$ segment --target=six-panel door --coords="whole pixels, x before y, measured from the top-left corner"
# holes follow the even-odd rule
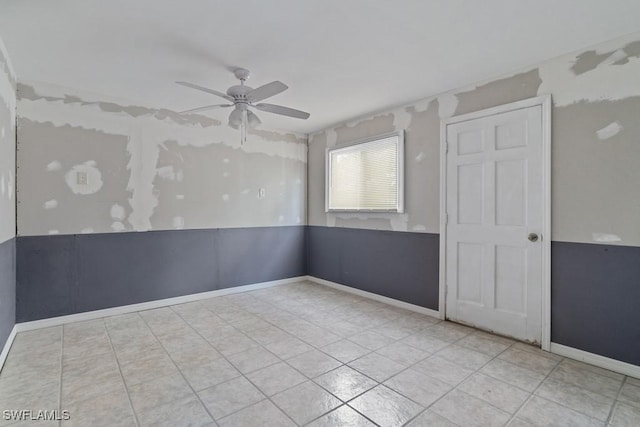
[[[446,208],[448,216],[446,239],[446,318],[523,340],[539,343],[541,339],[542,319],[542,253],[541,236],[543,219],[542,107],[536,106],[447,125],[447,175]]]

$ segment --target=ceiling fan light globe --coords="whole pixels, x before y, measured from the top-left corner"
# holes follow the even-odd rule
[[[235,129],[239,129],[242,123],[242,110],[236,109],[235,109],[230,113],[229,118],[229,123],[228,121],[229,126],[230,126]]]
[[[247,110],[247,115],[248,125],[252,128],[254,128],[258,126],[262,123],[258,116],[252,112]]]

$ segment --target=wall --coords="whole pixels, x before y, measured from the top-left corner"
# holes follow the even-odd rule
[[[241,146],[238,132],[217,120],[201,115],[180,115],[172,111],[130,105],[104,96],[82,93],[69,89],[40,83],[18,85],[18,165],[21,175],[18,184],[18,235],[68,234],[158,230],[257,226],[305,225],[306,137],[289,133],[255,131],[249,134],[247,142]],[[76,172],[85,172],[88,178],[86,186],[77,184]],[[258,199],[258,188],[266,188],[266,198]]]
[[[639,248],[640,244],[640,169],[637,164],[640,157],[640,32],[578,52],[562,56],[516,73],[430,98],[399,108],[355,120],[311,135],[309,143],[309,224],[316,229],[310,240],[310,259],[326,256],[323,252],[330,250],[319,243],[324,234],[329,235],[333,226],[371,230],[366,240],[369,266],[383,262],[398,274],[386,282],[385,294],[407,298],[399,289],[407,279],[401,258],[382,250],[385,241],[374,230],[436,235],[439,231],[439,148],[441,119],[544,94],[553,96],[552,129],[552,211],[553,269],[552,285],[553,341],[640,365],[640,316],[638,310],[620,301],[640,301],[639,276],[630,274],[640,262]],[[405,187],[406,214],[341,214],[324,212],[324,158],[327,147],[341,146],[353,140],[406,128]],[[421,260],[436,266],[438,238],[425,240],[421,250],[428,259]],[[423,293],[406,301],[420,303],[439,286],[428,276],[421,281]],[[609,346],[594,346],[593,342],[603,335],[630,345],[625,351]],[[595,336],[582,333],[586,320],[600,332]],[[560,259],[573,259],[571,270],[557,268]],[[316,270],[314,275],[326,278],[337,273],[328,270]],[[354,253],[344,253],[338,261],[346,271],[346,262]],[[367,281],[357,281],[350,286],[370,290]],[[588,283],[584,281],[585,262],[592,275]],[[351,244],[351,252],[363,252],[362,245]],[[431,302],[427,307],[437,309],[437,302]]]
[[[0,38],[0,353],[4,347],[6,341],[15,323],[15,298],[16,284],[15,237],[16,224],[15,219],[15,183],[16,129],[15,125],[16,103],[16,80],[4,44]]]
[[[261,130],[250,131],[246,144],[240,144],[239,132],[213,118],[195,114],[181,115],[173,111],[134,105],[126,101],[41,83],[22,83],[18,85],[18,272],[18,319],[22,321],[197,292],[288,277],[304,273],[304,264],[289,256],[293,248],[304,248],[304,225],[306,221],[306,136],[289,133]],[[281,249],[256,251],[251,246],[228,243],[225,237],[231,233],[242,243],[248,238],[259,239],[265,229],[272,229],[266,242]],[[109,281],[101,280],[92,273],[104,270],[104,265],[110,265]],[[112,295],[129,295],[122,298],[99,298],[106,290]],[[173,278],[173,285],[158,282],[158,276]],[[131,244],[146,257],[138,258],[130,250]],[[101,246],[109,247],[110,251],[83,252]],[[235,261],[223,256],[226,251],[235,251]],[[264,266],[261,274],[243,274],[251,271]],[[265,189],[265,197],[259,197],[259,188]],[[236,275],[224,275],[231,268]]]

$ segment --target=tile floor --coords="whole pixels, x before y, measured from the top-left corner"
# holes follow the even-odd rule
[[[292,426],[297,425],[330,426],[407,425],[414,426],[604,426],[640,426],[640,380],[552,355],[527,345],[306,282],[272,288],[18,334],[0,377],[0,409],[69,410],[70,420],[59,423],[64,426],[202,426]],[[37,421],[31,425],[58,425],[58,421]],[[13,425],[2,417],[0,426]]]

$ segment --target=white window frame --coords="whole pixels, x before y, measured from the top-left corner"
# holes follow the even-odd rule
[[[366,212],[377,213],[404,213],[404,129],[400,131],[377,135],[363,139],[354,141],[336,148],[331,147],[326,149],[325,160],[325,213],[347,212],[368,213]],[[391,137],[397,137],[397,203],[395,209],[331,209],[329,205],[330,200],[331,178],[331,154],[336,152],[353,151],[364,145],[371,144],[383,139]]]

